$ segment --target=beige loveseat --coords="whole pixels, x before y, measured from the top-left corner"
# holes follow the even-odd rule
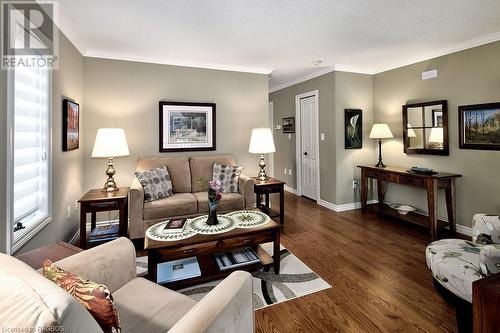
[[[229,165],[235,165],[234,155],[214,155],[201,157],[176,157],[142,158],[138,159],[136,170],[147,170],[163,166],[167,167],[172,183],[173,195],[163,199],[145,203],[143,187],[135,176],[130,193],[130,212],[129,235],[130,239],[143,238],[147,228],[155,223],[172,218],[188,218],[208,213],[208,193],[199,188],[198,183],[201,177],[212,181],[212,172],[214,163]],[[221,213],[243,209],[251,209],[255,207],[255,196],[253,191],[254,181],[242,173],[239,178],[239,193],[224,193],[217,211]]]
[[[143,278],[136,277],[135,249],[131,241],[124,237],[71,256],[55,263],[61,268],[107,286],[112,293],[121,324],[121,333],[200,333],[204,332],[221,333],[253,333],[254,325],[252,299],[252,279],[249,273],[241,271],[234,272],[220,283],[198,302],[186,296],[158,285]],[[83,333],[103,332],[89,312],[72,296],[53,282],[16,258],[0,253],[0,327],[2,332],[50,332]]]

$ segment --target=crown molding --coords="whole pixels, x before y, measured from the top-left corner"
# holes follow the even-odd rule
[[[243,66],[223,65],[225,64],[205,63],[189,62],[172,59],[167,59],[128,54],[118,55],[113,53],[99,52],[90,52],[90,51],[85,54],[86,57],[116,60],[137,62],[157,64],[187,67],[207,69],[228,71],[261,74],[269,75],[272,71],[272,69],[264,68],[255,68]]]

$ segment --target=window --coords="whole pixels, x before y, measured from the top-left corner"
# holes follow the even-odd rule
[[[50,115],[49,111],[50,103],[50,72],[47,68],[17,66],[10,74],[9,106],[10,116],[10,144],[12,148],[10,152],[9,171],[10,206],[9,213],[12,229],[10,237],[11,252],[15,251],[50,221],[50,178],[51,174],[50,165]]]

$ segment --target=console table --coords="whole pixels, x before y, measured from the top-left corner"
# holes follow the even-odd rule
[[[358,166],[361,170],[361,203],[363,212],[366,212],[367,205],[368,183],[368,177],[377,180],[378,207],[380,212],[398,217],[407,221],[429,227],[432,240],[437,238],[437,234],[438,228],[448,225],[451,232],[455,233],[456,218],[455,179],[462,176],[458,174],[448,173],[438,173],[431,175],[418,174],[408,172],[406,168],[389,166],[384,168],[380,168],[373,166]],[[411,212],[406,215],[400,215],[391,208],[384,204],[384,199],[386,187],[386,182],[402,184],[426,189],[427,193],[428,212],[428,216],[412,213]],[[447,213],[449,222],[442,221],[437,219],[438,201],[438,189],[444,189],[445,191]]]

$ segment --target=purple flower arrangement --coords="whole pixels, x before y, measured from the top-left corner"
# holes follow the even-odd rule
[[[209,203],[217,205],[221,199],[222,197],[222,191],[223,191],[221,182],[216,180],[213,180],[208,182],[208,195]]]

